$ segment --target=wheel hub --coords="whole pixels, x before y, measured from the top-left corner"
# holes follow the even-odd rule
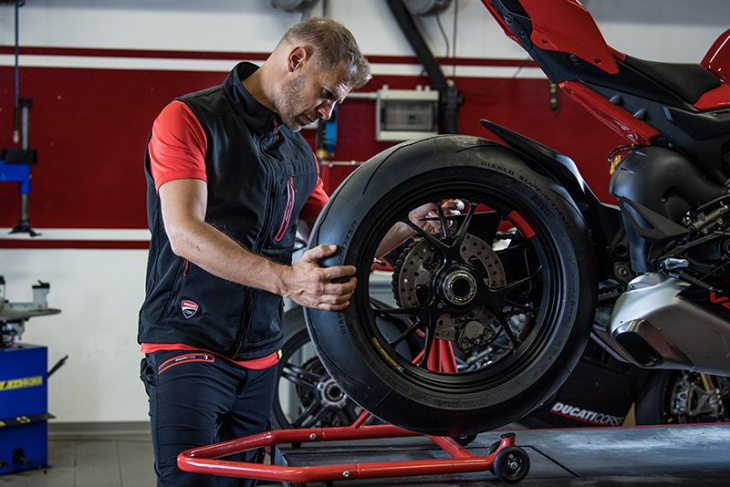
[[[321,403],[327,407],[344,408],[347,403],[347,396],[341,388],[336,383],[331,377],[326,380],[321,382],[317,385],[317,389],[320,391]]]
[[[434,299],[436,309],[443,310],[436,317],[435,338],[453,341],[464,352],[483,346],[493,341],[497,333],[491,328],[496,316],[486,307],[476,302],[480,286],[501,287],[506,283],[505,271],[496,253],[486,242],[472,234],[467,234],[460,248],[457,261],[447,262],[444,271],[444,258],[441,252],[425,239],[417,239],[402,255],[395,267],[393,275],[393,288],[397,303],[404,308],[422,306]]]
[[[443,296],[447,302],[457,306],[462,306],[467,304],[473,300],[477,293],[478,281],[470,271],[461,268],[457,268],[449,271],[443,279],[442,290]]]

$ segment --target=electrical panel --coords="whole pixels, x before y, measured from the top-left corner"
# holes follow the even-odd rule
[[[419,87],[414,90],[392,90],[385,86],[377,92],[376,105],[376,141],[402,141],[436,135],[438,131],[439,96],[438,91],[433,91],[428,88]]]

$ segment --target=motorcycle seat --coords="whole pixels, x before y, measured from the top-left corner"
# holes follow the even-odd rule
[[[626,55],[623,62],[628,67],[650,78],[675,94],[680,98],[691,105],[695,104],[703,94],[721,85],[721,80],[712,73],[699,64],[688,64],[648,61]]]

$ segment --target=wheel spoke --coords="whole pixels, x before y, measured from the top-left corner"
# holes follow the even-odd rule
[[[419,318],[399,336],[395,339],[387,343],[391,346],[395,347],[401,342],[407,338],[412,334],[419,328],[421,327],[421,322],[420,318]]]
[[[498,288],[489,288],[491,292],[499,293],[504,295],[523,285],[531,280],[537,276],[540,272],[542,267],[540,266],[534,272],[527,276],[518,280],[508,283]]]
[[[427,306],[416,306],[418,307],[402,308],[389,308],[373,309],[373,312],[377,315],[387,315],[391,314],[402,315],[410,315],[421,316],[427,312]]]
[[[492,310],[495,314],[502,328],[505,332],[510,341],[515,348],[522,342],[514,334],[510,326],[509,320],[507,316],[500,310]]]
[[[455,241],[452,247],[456,248],[458,249],[461,245],[466,236],[468,229],[470,225],[476,209],[477,205],[469,201],[469,209],[464,219],[459,226]]]
[[[342,426],[349,426],[353,421],[349,419],[344,410],[342,409],[338,409],[335,411],[335,415],[340,419],[341,425]]]
[[[313,373],[299,366],[288,364],[282,369],[282,376],[297,386],[301,386],[313,389],[316,389],[316,384],[322,381],[324,377]]]
[[[320,402],[315,400],[308,406],[302,414],[301,414],[291,423],[293,428],[297,428],[302,427],[303,423],[308,417],[312,416],[315,411],[322,406]]]
[[[435,341],[432,333],[431,326],[426,328],[425,337],[425,348],[418,364],[418,366],[422,367],[427,366],[429,358],[433,348],[433,342]]]
[[[444,239],[449,237],[450,233],[449,226],[447,221],[446,216],[440,204],[436,204],[437,209],[438,217],[441,227],[441,235]]]
[[[427,232],[412,222],[408,218],[404,222],[418,233],[421,236],[438,249],[442,251],[448,250],[449,246],[448,246],[440,240]]]
[[[307,422],[302,424],[303,428],[311,427],[315,427],[319,422],[323,420],[325,415],[328,411],[328,408],[322,406],[312,418],[311,420]]]

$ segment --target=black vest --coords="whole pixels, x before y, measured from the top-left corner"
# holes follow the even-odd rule
[[[255,65],[240,62],[232,71],[222,85],[178,98],[189,106],[201,125],[207,138],[206,169],[208,195],[206,221],[252,252],[284,264],[290,265],[298,215],[317,182],[316,162],[311,149],[302,136],[281,125],[275,114],[256,101],[244,88],[242,81],[257,69]],[[218,278],[173,253],[163,224],[159,200],[150,171],[150,160],[148,152],[145,159],[149,227],[152,233],[147,271],[146,298],[141,310],[138,341],[142,343],[180,343],[212,351],[237,360],[260,358],[278,350],[281,344],[283,316],[283,300],[279,296]]]

